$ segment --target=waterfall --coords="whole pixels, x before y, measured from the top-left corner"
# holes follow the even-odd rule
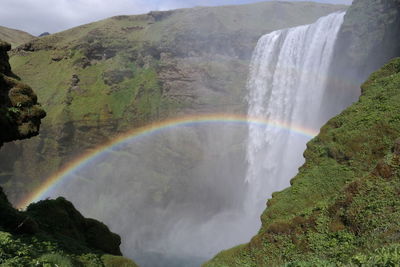
[[[140,266],[161,267],[198,266],[221,250],[249,241],[259,228],[259,216],[265,207],[265,198],[272,192],[286,187],[290,178],[294,176],[297,168],[302,162],[301,155],[309,138],[273,127],[262,128],[259,123],[253,123],[247,130],[247,125],[228,122],[221,123],[206,122],[197,124],[184,124],[133,137],[105,150],[68,174],[42,197],[56,197],[60,195],[72,200],[75,205],[85,216],[95,218],[104,222],[115,232],[123,237],[123,254],[137,261]],[[274,119],[288,124],[317,129],[330,114],[325,114],[320,107],[337,32],[343,19],[343,13],[336,13],[321,19],[312,25],[277,31],[264,36],[259,41],[252,60],[248,85],[249,116]],[[242,190],[245,175],[249,191]],[[243,145],[248,129],[249,134],[247,147]]]
[[[248,83],[248,116],[265,118],[283,123],[291,128],[297,125],[304,129],[319,129],[324,122],[335,114],[327,114],[321,105],[324,91],[327,87],[327,78],[337,35],[342,24],[344,16],[344,12],[332,14],[322,18],[313,24],[272,32],[261,37],[253,54]],[[310,137],[302,136],[287,130],[271,126],[262,128],[250,124],[247,145],[247,158],[248,166],[246,178],[249,188],[248,208],[258,216],[265,207],[265,201],[274,191],[281,190],[289,185],[289,180],[295,176],[298,168],[304,161],[302,154]]]

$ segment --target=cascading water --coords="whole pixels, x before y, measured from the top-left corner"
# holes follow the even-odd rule
[[[248,117],[262,117],[278,121],[292,127],[296,125],[308,129],[319,129],[324,122],[335,114],[327,114],[321,106],[323,96],[327,86],[327,78],[337,35],[343,21],[344,13],[335,13],[319,19],[316,23],[273,32],[264,36],[259,40],[252,59],[248,84]],[[248,168],[246,178],[249,188],[249,197],[247,203],[248,210],[253,212],[258,216],[265,207],[265,198],[271,195],[273,191],[281,190],[289,185],[289,181],[296,173],[298,168],[304,161],[302,154],[309,139],[275,127],[261,128],[250,124],[247,146],[247,154]]]

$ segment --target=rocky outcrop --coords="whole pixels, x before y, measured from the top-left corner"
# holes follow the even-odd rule
[[[61,197],[54,200],[46,200],[32,204],[27,208],[26,213],[37,222],[38,225],[41,230],[57,239],[72,239],[80,243],[87,244],[88,247],[99,250],[112,255],[122,255],[119,247],[121,243],[121,239],[118,235],[111,232],[106,225],[96,220],[83,217],[80,212],[75,209],[72,203]]]
[[[37,96],[29,86],[19,81],[17,76],[12,73],[8,60],[9,60],[7,53],[12,47],[7,43],[0,41],[0,128],[2,129],[0,133],[0,146],[5,142],[9,142],[15,140],[25,139],[37,135],[39,132],[39,128],[41,123],[41,119],[45,117],[46,113],[37,102]]]
[[[400,34],[400,0],[382,0],[378,1],[366,0],[354,0],[352,5],[348,10],[342,27],[338,37],[338,43],[336,49],[336,56],[341,57],[336,60],[337,68],[342,67],[347,67],[346,70],[351,69],[356,75],[355,77],[361,82],[367,78],[369,74],[378,69],[389,60],[400,55],[400,44],[398,41]]]

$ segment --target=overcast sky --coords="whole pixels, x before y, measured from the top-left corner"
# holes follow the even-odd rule
[[[72,27],[117,15],[125,15],[146,13],[152,10],[166,10],[186,7],[201,6],[237,4],[241,4],[257,2],[261,2],[261,0],[1,0],[0,19],[0,26],[5,26],[26,31],[34,35],[38,35],[46,31],[52,33],[68,29]],[[317,2],[343,4],[350,4],[352,0],[311,0]]]

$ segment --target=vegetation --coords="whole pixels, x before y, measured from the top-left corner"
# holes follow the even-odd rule
[[[48,240],[44,238],[38,237],[16,236],[9,233],[0,231],[0,266],[11,267],[31,266],[50,267],[82,267],[86,266],[95,267],[114,267],[118,266],[127,267],[138,267],[132,261],[118,256],[102,255],[98,253],[94,253],[89,250],[72,253],[67,253],[64,247],[61,247],[58,243],[53,240]]]
[[[61,266],[66,267],[71,266],[112,267],[117,266],[136,267],[135,263],[128,259],[121,257],[119,246],[121,241],[119,236],[110,232],[106,225],[92,219],[86,219],[73,207],[71,203],[62,198],[42,201],[29,206],[26,212],[21,212],[13,209],[4,194],[0,190],[0,213],[2,220],[0,224],[0,266],[33,266],[52,267]]]
[[[281,192],[273,194],[273,198],[268,201],[268,207],[261,217],[262,227],[258,234],[247,244],[221,253],[203,266],[272,266],[276,265],[299,266],[329,266],[344,265],[367,266],[371,263],[381,266],[395,266],[399,264],[398,245],[400,241],[400,204],[399,200],[400,182],[400,119],[398,111],[400,107],[400,59],[395,59],[370,77],[368,81],[362,85],[362,95],[359,101],[331,120],[322,128],[320,134],[309,142],[305,153],[306,163],[300,169],[299,173],[291,182],[291,187]]]

